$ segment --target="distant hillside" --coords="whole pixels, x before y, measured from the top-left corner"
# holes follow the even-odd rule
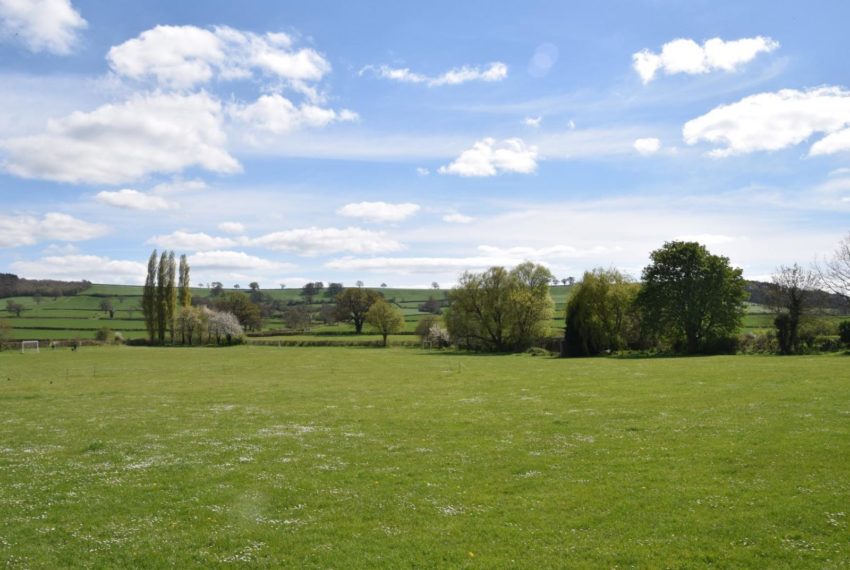
[[[846,300],[838,295],[824,291],[813,291],[810,298],[812,307],[833,311],[846,312],[850,309]],[[772,283],[756,281],[748,281],[746,285],[746,289],[750,296],[749,302],[755,304],[769,306],[772,304],[772,294],[775,289]]]
[[[73,296],[90,287],[91,283],[85,280],[81,281],[35,280],[20,278],[15,274],[1,273],[0,278],[0,298],[24,296],[35,296],[40,295],[46,297]]]

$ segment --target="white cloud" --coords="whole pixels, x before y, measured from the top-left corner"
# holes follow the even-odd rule
[[[602,246],[583,248],[559,244],[553,246],[537,247],[523,246],[503,247],[483,245],[477,249],[489,257],[496,257],[504,259],[511,259],[519,262],[526,260],[542,261],[548,259],[580,258],[592,255],[601,255],[615,251],[620,251],[619,247],[614,248]]]
[[[739,240],[745,240],[749,238],[742,236],[734,236],[719,234],[701,233],[703,234],[690,234],[677,236],[673,239],[679,241],[696,242],[708,246],[712,246],[730,243]]]
[[[18,274],[29,278],[69,280],[87,280],[97,283],[124,284],[137,284],[142,283],[147,270],[143,263],[132,261],[115,260],[102,256],[77,254],[60,256],[47,256],[34,261],[19,261],[12,263],[12,269]]]
[[[541,125],[542,120],[542,116],[538,116],[536,117],[525,117],[523,121],[525,125],[530,127],[537,128]]]
[[[201,232],[197,233],[192,233],[178,230],[170,234],[154,236],[145,242],[163,248],[181,250],[192,250],[196,251],[213,250],[224,248],[232,247],[238,243],[231,238],[215,237]]]
[[[240,164],[224,149],[226,139],[222,126],[221,104],[204,92],[190,95],[156,94],[137,96],[123,103],[104,105],[89,113],[77,112],[59,120],[49,120],[45,134],[8,139],[0,143],[7,153],[4,169],[11,174],[26,178],[35,178],[74,183],[117,184],[134,181],[154,172],[178,172],[188,167],[198,166],[214,172],[231,173],[241,170]]]
[[[416,171],[418,176],[427,176],[430,174],[430,170],[427,168],[421,167],[417,167]]]
[[[634,141],[633,146],[638,153],[642,155],[650,155],[656,153],[661,147],[661,141],[657,138],[639,138]]]
[[[360,76],[369,71],[381,78],[407,83],[420,83],[433,87],[447,85],[456,85],[473,81],[494,82],[506,79],[508,70],[507,65],[501,62],[495,62],[484,68],[465,66],[452,69],[438,76],[429,76],[414,72],[407,68],[393,68],[387,65],[375,66],[365,66],[360,72]]]
[[[245,231],[245,227],[242,223],[234,222],[223,222],[218,225],[218,229],[224,232],[232,234],[243,234]]]
[[[331,69],[329,62],[312,48],[295,49],[293,39],[284,33],[268,33],[261,35],[225,27],[217,27],[209,30],[193,26],[157,26],[122,44],[111,48],[107,57],[111,67],[117,74],[137,80],[153,79],[161,86],[180,89],[192,88],[215,79],[223,80],[248,79],[259,73],[264,76],[291,82],[293,87],[304,89],[304,82],[321,80]]]
[[[463,151],[457,159],[450,164],[439,168],[439,174],[452,174],[467,177],[476,177],[493,176],[500,173],[509,172],[528,174],[534,172],[537,167],[537,146],[526,146],[522,139],[516,138],[508,139],[498,142],[492,138],[486,138],[478,141],[470,149]]]
[[[320,128],[334,122],[345,121],[354,121],[358,119],[358,114],[346,109],[337,111],[308,103],[303,103],[297,106],[286,98],[278,94],[260,96],[256,102],[246,105],[237,104],[230,107],[229,112],[231,116],[255,129],[276,134],[285,134],[306,127]]]
[[[342,229],[310,227],[271,233],[252,240],[251,244],[273,250],[286,251],[306,256],[344,252],[359,253],[376,253],[400,251],[404,247],[398,242],[386,237],[384,233],[352,227]]]
[[[346,204],[336,212],[342,216],[361,218],[372,221],[401,221],[417,213],[420,209],[419,205],[412,203],[400,203],[394,204],[378,201],[380,202],[363,202]]]
[[[701,45],[691,39],[677,39],[663,45],[660,53],[655,53],[647,49],[633,54],[633,66],[644,84],[650,83],[660,70],[669,75],[681,73],[692,74],[702,74],[717,70],[730,72],[735,70],[742,64],[749,62],[761,53],[770,53],[779,47],[779,43],[768,37],[757,36],[757,37],[728,41],[717,38],[709,39]]]
[[[451,223],[464,224],[472,222],[474,219],[473,217],[461,214],[462,213],[453,212],[446,214],[442,217],[443,222]]]
[[[96,196],[96,200],[105,204],[121,208],[145,211],[153,211],[165,209],[172,207],[164,198],[145,193],[132,189],[123,189],[116,191],[105,191],[99,192]]]
[[[68,243],[63,245],[51,244],[42,250],[42,253],[46,255],[57,255],[62,256],[67,255],[71,255],[79,253],[79,248],[72,244]]]
[[[276,271],[292,269],[292,264],[273,261],[247,254],[243,252],[215,250],[217,251],[200,252],[189,256],[187,261],[192,269],[209,270],[242,271],[246,270],[263,271]]]
[[[50,240],[67,241],[82,241],[96,238],[106,234],[108,227],[83,221],[66,214],[58,213],[47,213],[41,219],[31,216],[0,216],[0,247],[14,247],[33,244],[42,241]]]
[[[162,194],[173,194],[187,192],[197,191],[206,189],[208,186],[205,182],[199,179],[189,180],[182,180],[178,178],[171,181],[158,184],[151,189],[151,193]]]
[[[478,246],[479,255],[455,257],[377,257],[363,258],[347,257],[330,261],[324,265],[332,269],[352,271],[363,270],[379,272],[414,273],[460,272],[466,270],[480,270],[495,266],[511,267],[528,260],[549,266],[553,260],[574,259],[597,255],[603,255],[620,250],[599,246],[583,249],[562,245],[543,247],[534,247],[518,246],[514,247]]]
[[[827,135],[813,144],[808,152],[811,156],[850,150],[850,92],[837,87],[823,87],[803,91],[788,89],[748,96],[735,103],[717,107],[706,114],[687,122],[683,128],[683,136],[686,143],[692,145],[702,141],[724,146],[709,152],[712,156],[721,157],[758,151],[774,151],[801,143],[817,133],[823,133]]]
[[[71,4],[70,0],[0,0],[0,39],[20,41],[32,52],[40,52],[45,51],[60,55],[69,54],[78,42],[78,32],[86,27],[87,23]]]

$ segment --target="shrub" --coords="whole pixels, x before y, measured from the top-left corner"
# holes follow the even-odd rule
[[[751,332],[741,336],[739,340],[739,352],[747,354],[766,354],[778,352],[778,343],[775,335],[773,331],[759,331],[755,332]]]
[[[846,347],[850,348],[850,320],[845,320],[838,324],[839,336],[840,340]]]
[[[739,344],[739,339],[734,336],[722,336],[720,337],[710,338],[703,341],[700,352],[702,354],[708,355],[729,354],[735,354],[738,352]]]
[[[842,350],[843,344],[838,336],[832,335],[820,335],[814,338],[813,348],[818,351],[823,352],[832,352]]]
[[[112,343],[114,340],[114,333],[110,328],[106,327],[102,327],[96,331],[95,336],[95,340],[106,343]]]

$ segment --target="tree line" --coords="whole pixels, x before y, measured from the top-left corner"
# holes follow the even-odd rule
[[[21,278],[14,274],[6,273],[0,273],[0,298],[25,296],[40,297],[47,297],[74,296],[90,287],[91,283],[85,280],[77,281],[39,280]]]

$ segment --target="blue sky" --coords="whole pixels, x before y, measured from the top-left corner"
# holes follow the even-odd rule
[[[427,2],[101,2],[77,0],[0,1],[0,271],[36,278],[86,278],[95,282],[140,283],[150,250],[166,248],[189,255],[194,282],[295,287],[313,280],[405,286],[451,285],[462,271],[531,260],[546,264],[557,277],[576,276],[596,266],[616,266],[638,277],[651,251],[671,239],[695,239],[729,258],[751,278],[767,278],[779,264],[806,263],[830,252],[850,229],[850,69],[846,28],[850,6],[843,2],[628,2]]]

